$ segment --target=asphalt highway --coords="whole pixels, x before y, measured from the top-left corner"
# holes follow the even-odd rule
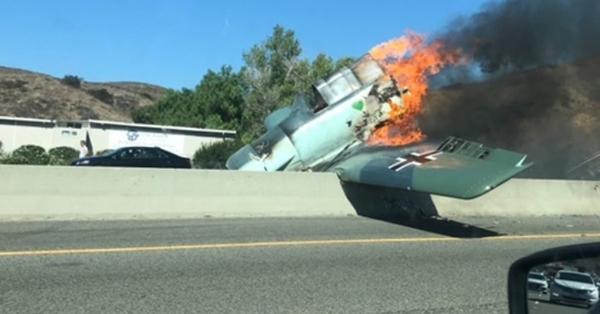
[[[391,314],[396,313],[507,313],[506,276],[509,265],[517,258],[549,247],[600,240],[600,219],[585,217],[542,218],[520,219],[480,218],[466,221],[507,234],[501,238],[459,239],[364,218],[234,219],[216,219],[173,221],[39,222],[0,222],[0,307],[3,313],[327,313]],[[584,309],[531,302],[545,313],[585,313]]]
[[[579,305],[549,303],[548,299],[549,299],[548,295],[540,295],[536,293],[530,293],[529,296],[530,302],[528,307],[530,314],[543,314],[547,313],[552,314],[586,314],[589,310],[584,307]]]

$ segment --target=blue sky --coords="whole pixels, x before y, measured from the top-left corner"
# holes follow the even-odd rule
[[[218,70],[222,64],[229,64],[237,69],[242,63],[242,52],[269,36],[275,23],[295,31],[304,51],[303,55],[311,58],[321,51],[335,58],[346,55],[359,56],[378,43],[400,36],[408,29],[427,34],[443,28],[454,16],[474,14],[487,0],[372,0],[361,2],[334,0],[307,0],[301,1],[279,0],[222,0],[218,1],[180,0],[111,0],[97,1],[63,0],[44,1],[36,0],[7,1],[2,7],[2,17],[0,21],[0,65],[25,69],[61,77],[66,74],[78,75],[89,81],[140,81],[177,89],[195,86],[208,69]]]

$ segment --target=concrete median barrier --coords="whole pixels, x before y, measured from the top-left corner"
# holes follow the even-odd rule
[[[477,199],[466,201],[434,196],[433,198],[440,215],[456,217],[463,216],[534,216],[557,215],[600,215],[600,181],[578,181],[556,180],[526,179],[512,179],[503,185]]]
[[[357,214],[356,205],[349,201],[349,197],[335,175],[324,173],[278,173],[196,170],[125,168],[23,166],[4,166],[0,167],[0,220],[41,219],[154,219],[248,217],[279,217],[344,216]],[[478,199],[463,201],[440,197],[432,198],[439,215],[450,217],[480,215],[596,215],[600,210],[600,182],[575,182],[514,179],[490,193]],[[368,197],[374,199],[379,197],[377,188],[369,187]]]

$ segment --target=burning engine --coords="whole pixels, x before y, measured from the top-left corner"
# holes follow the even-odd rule
[[[384,76],[378,83],[374,84],[369,94],[366,98],[362,113],[353,123],[353,132],[355,137],[359,140],[363,142],[367,141],[374,131],[389,122],[391,118],[398,118],[390,116],[392,112],[392,106],[394,106],[402,112],[403,105],[402,94],[408,93],[408,87],[398,88],[396,80],[392,77]]]

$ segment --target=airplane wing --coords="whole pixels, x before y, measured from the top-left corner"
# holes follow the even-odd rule
[[[531,166],[533,162],[525,162],[527,155],[503,149],[486,147],[479,143],[453,137],[449,137],[441,142],[422,142],[405,146],[363,146],[347,152],[336,161],[326,171],[335,172],[341,180],[365,184],[397,188],[462,199],[472,199],[483,195]]]

